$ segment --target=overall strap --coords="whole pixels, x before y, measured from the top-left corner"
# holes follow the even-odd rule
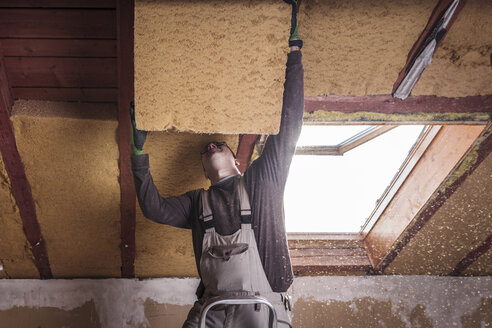
[[[201,193],[202,205],[202,213],[199,218],[204,222],[204,227],[206,231],[210,229],[214,229],[214,225],[213,216],[210,204],[210,196],[208,191],[202,189]]]
[[[247,193],[247,192],[244,180],[244,176],[241,176],[239,184],[240,207],[241,221],[242,224],[251,224],[251,209],[249,197]]]
[[[244,179],[244,177],[241,177],[239,183],[238,189],[239,189],[240,210],[241,224],[251,224],[251,209],[249,197],[246,190]],[[202,208],[202,213],[199,218],[201,220],[204,222],[204,226],[206,231],[210,229],[214,229],[214,220],[212,210],[210,204],[210,196],[209,191],[205,190],[201,190]]]

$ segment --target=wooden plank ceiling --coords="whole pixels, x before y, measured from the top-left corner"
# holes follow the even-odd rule
[[[12,90],[15,99],[29,99],[67,101],[102,102],[117,102],[117,78],[116,5],[114,0],[88,1],[12,1],[0,0],[0,43],[4,53],[7,73]]]

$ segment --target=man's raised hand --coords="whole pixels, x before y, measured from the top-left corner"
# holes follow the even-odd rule
[[[142,154],[143,146],[145,142],[147,134],[147,131],[142,130],[138,130],[136,126],[135,115],[134,103],[132,102],[131,101],[130,108],[130,114],[132,129],[131,143],[132,151],[133,155],[138,155]]]

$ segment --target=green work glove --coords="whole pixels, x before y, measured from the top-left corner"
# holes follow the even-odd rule
[[[296,46],[297,46],[302,49],[303,44],[298,31],[298,4],[299,0],[284,0],[284,3],[285,2],[292,5],[292,8],[291,25],[289,43],[289,47]]]
[[[130,115],[132,128],[131,131],[131,142],[132,154],[135,155],[140,155],[144,152],[142,150],[146,139],[147,131],[142,130],[138,130],[136,127],[135,114],[134,104],[135,103],[131,102],[130,109]]]

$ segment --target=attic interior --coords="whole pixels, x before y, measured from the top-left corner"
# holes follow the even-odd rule
[[[190,231],[151,222],[143,216],[136,200],[130,161],[130,121],[128,103],[135,101],[138,128],[150,131],[143,151],[149,154],[152,175],[161,195],[170,196],[209,186],[197,154],[211,140],[225,141],[236,152],[242,173],[261,153],[266,137],[279,132],[290,9],[283,1],[57,0],[0,0],[0,223],[0,327],[180,327],[193,304],[198,281]],[[423,41],[453,1],[424,0],[377,2],[365,0],[302,0],[299,11],[299,29],[303,40],[304,90],[304,124],[324,126],[378,126],[423,125],[427,127],[368,217],[369,225],[356,232],[288,232],[287,236],[295,279],[291,289],[293,327],[487,327],[492,324],[492,134],[492,2],[484,0],[459,1],[444,38],[438,43],[430,65],[420,75],[408,98],[402,100],[391,97]],[[359,200],[353,195],[350,201],[356,207]]]

